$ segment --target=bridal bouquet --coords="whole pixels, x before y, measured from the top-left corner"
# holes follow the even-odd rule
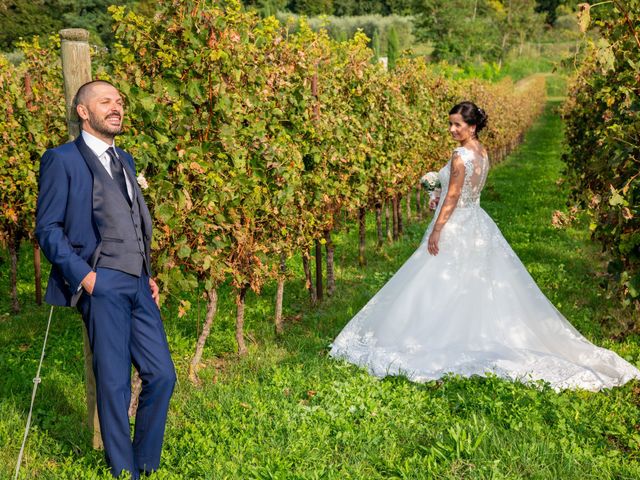
[[[420,184],[427,190],[430,199],[429,206],[432,210],[436,208],[440,196],[441,190],[441,186],[439,178],[437,172],[431,171],[422,176],[420,180]]]
[[[441,187],[437,172],[431,171],[422,176],[420,180],[420,184],[430,193],[437,189],[441,188]]]

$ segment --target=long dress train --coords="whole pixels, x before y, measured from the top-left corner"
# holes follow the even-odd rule
[[[441,232],[438,255],[432,257],[427,250],[427,240],[439,212],[440,205],[419,247],[400,269],[345,327],[332,344],[330,355],[367,368],[373,375],[380,376],[404,374],[413,381],[421,382],[439,378],[449,373],[465,376],[482,375],[491,372],[501,377],[525,382],[544,380],[555,389],[580,388],[594,391],[623,384],[634,378],[640,378],[640,371],[613,352],[593,345],[574,328],[545,297],[492,220],[480,206],[479,201],[489,168],[488,158],[460,146],[453,153],[461,157],[465,166],[465,178],[459,202]],[[451,160],[438,173],[443,190],[441,198],[445,198],[449,181]]]

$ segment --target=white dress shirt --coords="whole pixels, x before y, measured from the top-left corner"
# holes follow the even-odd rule
[[[111,160],[109,155],[106,150],[111,147],[115,147],[115,142],[110,145],[98,138],[83,130],[81,131],[82,137],[86,144],[95,154],[109,175],[113,178],[110,165]],[[126,179],[127,190],[130,200],[132,200],[133,188],[126,168],[122,168]]]

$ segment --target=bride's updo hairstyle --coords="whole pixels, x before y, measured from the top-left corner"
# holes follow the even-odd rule
[[[483,109],[480,108],[472,102],[468,101],[464,101],[457,104],[449,111],[449,115],[460,114],[467,125],[472,125],[476,127],[475,134],[477,135],[487,125],[488,116]]]

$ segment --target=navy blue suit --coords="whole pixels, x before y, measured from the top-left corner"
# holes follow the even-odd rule
[[[40,187],[36,219],[36,236],[45,255],[53,266],[44,299],[52,305],[71,306],[77,304],[86,325],[93,355],[93,368],[96,378],[97,403],[106,458],[114,477],[127,470],[137,479],[140,471],[153,471],[158,469],[168,406],[175,382],[175,373],[159,311],[153,299],[149,285],[148,248],[151,237],[150,217],[139,188],[135,182],[135,170],[132,157],[121,149],[116,150],[134,187],[134,199],[144,221],[134,220],[148,229],[144,232],[145,266],[138,274],[126,273],[105,262],[106,267],[100,265],[100,247],[106,242],[123,240],[102,238],[100,232],[104,225],[97,221],[110,216],[99,216],[102,199],[96,197],[96,192],[106,191],[105,185],[113,190],[110,177],[80,136],[76,140],[45,152],[41,160],[39,183]],[[130,376],[132,363],[141,375],[143,387],[139,401],[133,443],[130,437],[128,415],[130,396]],[[92,295],[81,292],[80,283],[91,270],[96,270],[96,281]],[[121,195],[117,204],[129,207]]]
[[[99,233],[93,219],[92,204],[93,176],[77,145],[81,137],[75,142],[71,142],[45,152],[41,160],[39,184],[40,183],[35,234],[47,259],[51,262],[52,268],[45,296],[47,303],[58,306],[70,306],[72,295],[77,292],[80,283],[92,269],[91,258],[100,241]],[[133,167],[132,157],[119,149],[128,163]]]

